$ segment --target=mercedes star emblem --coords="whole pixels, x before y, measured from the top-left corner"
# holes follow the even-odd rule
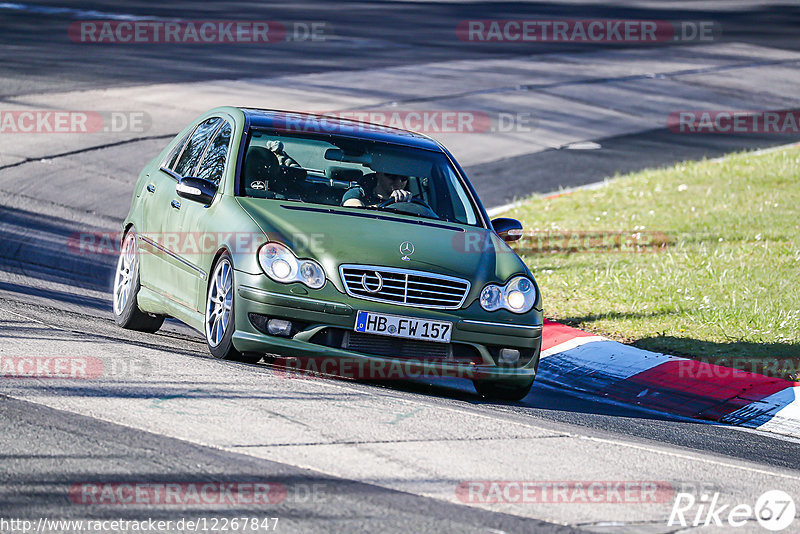
[[[361,282],[362,287],[369,293],[373,294],[378,292],[382,289],[383,285],[383,278],[379,272],[374,272],[374,276],[376,277],[377,281],[377,287],[371,287],[370,283],[367,280],[368,273],[365,273],[362,275]]]
[[[402,255],[401,259],[404,261],[410,261],[410,255],[412,255],[415,249],[413,243],[406,241],[400,245],[400,251]]]

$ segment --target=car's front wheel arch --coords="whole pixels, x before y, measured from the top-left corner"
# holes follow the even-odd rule
[[[223,247],[218,250],[214,257],[209,273],[205,299],[204,314],[204,332],[209,350],[215,358],[254,363],[258,362],[261,358],[262,354],[240,353],[233,344],[233,335],[236,330],[235,280],[233,256],[227,248]],[[212,341],[213,322],[209,324],[213,308],[218,312],[216,308],[221,306],[227,309],[228,319],[222,329],[222,336]],[[229,288],[226,284],[226,293],[230,291],[230,303],[225,305],[226,297],[222,296],[219,302],[211,298],[213,291],[215,298],[221,289],[218,277],[221,264],[227,264],[229,270],[222,277],[223,279],[229,277]]]
[[[223,255],[227,255],[231,263],[231,267],[235,270],[235,267],[233,255],[227,247],[223,246],[218,249],[214,255],[212,260],[210,263],[210,268],[206,286],[206,294],[205,296],[207,299],[208,291],[211,285],[213,272],[218,263],[220,259]]]

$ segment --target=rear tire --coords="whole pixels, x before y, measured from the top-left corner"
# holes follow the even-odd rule
[[[535,380],[531,379],[524,382],[479,381],[475,380],[473,383],[476,390],[482,397],[493,400],[517,401],[521,400],[527,396]]]
[[[151,333],[157,332],[164,322],[164,316],[150,314],[140,310],[137,303],[137,296],[140,289],[138,246],[135,231],[131,229],[124,237],[116,269],[113,290],[113,310],[116,322],[121,328]]]
[[[205,332],[207,345],[211,354],[216,358],[247,363],[256,363],[261,360],[262,355],[257,353],[244,353],[237,351],[233,344],[232,337],[235,331],[234,294],[234,271],[230,255],[226,251],[217,261],[211,271],[204,317]]]

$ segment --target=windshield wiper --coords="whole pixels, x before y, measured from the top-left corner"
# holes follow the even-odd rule
[[[362,206],[359,208],[375,211],[388,211],[392,213],[400,214],[409,216],[422,218],[432,220],[444,220],[439,215],[433,216],[427,215],[414,213],[410,213],[400,210],[395,209],[391,209],[391,205],[383,207],[373,206]]]

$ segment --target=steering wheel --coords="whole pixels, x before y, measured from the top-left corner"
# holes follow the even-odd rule
[[[406,201],[398,201],[396,198],[392,197],[376,206],[379,210],[393,204],[407,204],[410,206],[403,206],[404,209],[398,209],[399,207],[394,208],[396,211],[419,215],[432,216],[439,218],[438,214],[423,200],[416,196],[415,196]],[[422,211],[413,206],[418,206],[425,209],[427,211]]]
[[[425,207],[432,211],[434,210],[423,200],[417,196],[412,196],[409,200],[400,202],[401,203],[412,203],[420,205]],[[399,202],[395,197],[390,197],[389,199],[381,203],[376,206],[378,208],[382,208],[390,205]]]

